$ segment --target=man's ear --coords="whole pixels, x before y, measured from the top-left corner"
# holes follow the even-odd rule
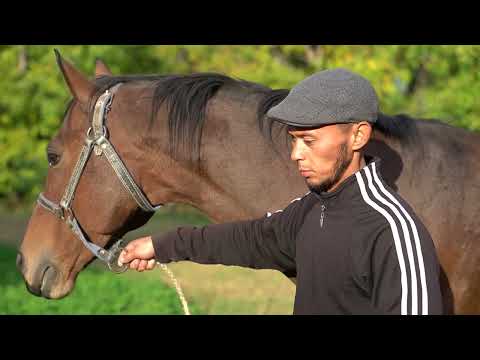
[[[353,138],[352,150],[355,151],[361,150],[369,141],[372,133],[372,126],[369,122],[365,121],[361,121],[353,126],[352,130],[354,130],[352,134]]]

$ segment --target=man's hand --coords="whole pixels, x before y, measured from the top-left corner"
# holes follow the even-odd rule
[[[129,268],[141,272],[145,270],[150,270],[154,269],[156,263],[154,249],[152,239],[150,236],[131,241],[121,252],[118,260],[119,266],[126,263],[130,263]]]

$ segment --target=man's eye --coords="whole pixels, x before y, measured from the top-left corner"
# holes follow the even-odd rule
[[[303,140],[305,144],[309,145],[313,144],[314,140],[312,139],[305,139]]]
[[[48,153],[47,155],[49,166],[54,166],[59,162],[60,158],[60,156],[54,153]]]

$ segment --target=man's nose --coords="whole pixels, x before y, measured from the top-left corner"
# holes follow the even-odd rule
[[[296,142],[296,143],[292,145],[291,158],[294,161],[302,160],[304,159],[303,152],[301,146],[298,145],[298,142]]]

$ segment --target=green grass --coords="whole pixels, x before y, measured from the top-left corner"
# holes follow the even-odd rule
[[[201,307],[205,314],[250,314],[261,315],[276,314],[283,315],[292,313],[295,291],[295,285],[280,272],[272,270],[255,270],[234,266],[212,265],[204,265],[183,261],[168,265],[181,284],[186,297],[193,300]],[[162,278],[167,279],[165,275],[161,273]]]
[[[15,267],[15,249],[0,245],[0,314],[129,314],[184,314],[175,291],[162,282],[159,278],[142,277],[137,273],[125,273],[121,275],[117,275],[103,271],[97,268],[88,268],[79,274],[76,286],[72,293],[64,299],[56,300],[49,300],[33,296],[27,292],[25,285]],[[190,302],[189,307],[192,314],[200,314],[199,309]]]

